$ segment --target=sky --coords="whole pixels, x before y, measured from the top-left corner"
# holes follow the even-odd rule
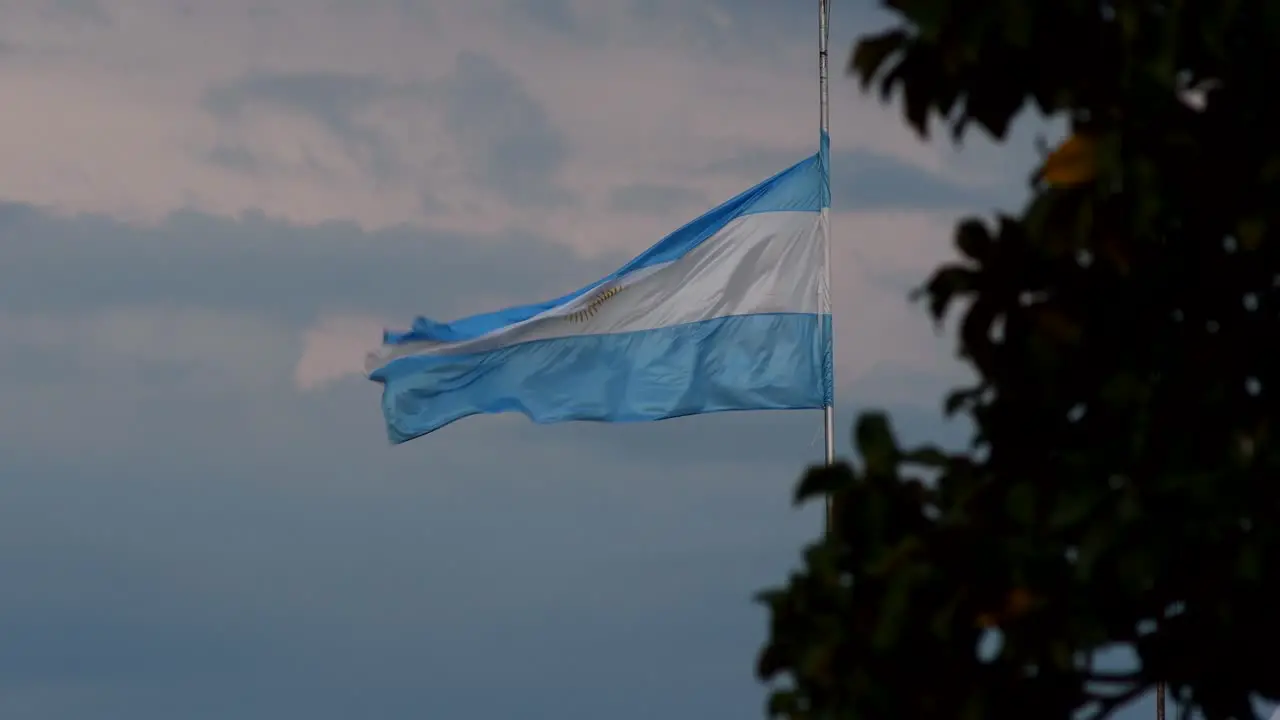
[[[17,720],[402,717],[479,720],[597,717],[625,720],[761,717],[765,690],[751,674],[767,621],[753,594],[782,580],[821,528],[818,513],[791,506],[792,487],[806,465],[822,459],[819,413],[730,414],[641,425],[533,425],[517,415],[470,418],[405,446],[389,447],[378,410],[378,388],[359,374],[383,327],[404,327],[419,313],[445,319],[556,296],[600,277],[689,219],[817,149],[816,2],[740,0],[0,0],[0,369],[0,717]],[[887,407],[906,439],[963,444],[965,429],[941,420],[940,395],[968,373],[908,291],[951,254],[949,229],[962,214],[1018,209],[1038,137],[1056,127],[1029,118],[1002,148],[975,134],[962,146],[921,142],[843,72],[853,39],[890,22],[868,2],[836,0],[832,21],[833,234],[839,454],[856,411]]]

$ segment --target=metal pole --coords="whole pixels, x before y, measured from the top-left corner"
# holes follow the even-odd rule
[[[829,130],[829,103],[828,80],[828,47],[829,25],[829,5],[828,0],[819,0],[819,80],[820,102],[820,126],[824,136]]]
[[[820,156],[825,187],[829,188],[829,168],[825,166],[829,161],[828,143],[829,121],[828,41],[829,35],[829,0],[819,0],[819,83],[820,105]],[[829,211],[828,204],[824,202],[820,211],[820,217],[825,257],[822,284],[819,291],[819,321],[822,326],[826,348],[833,350],[832,339],[826,332],[827,322],[831,312],[830,294],[831,290],[831,263]],[[833,383],[834,367],[833,358],[824,358],[827,401],[823,409],[824,427],[825,462],[828,466],[834,464],[834,412]],[[833,529],[834,509],[832,498],[828,496],[826,503],[826,530],[829,534]]]
[[[1157,720],[1165,720],[1165,682],[1157,682],[1156,687],[1156,714]]]

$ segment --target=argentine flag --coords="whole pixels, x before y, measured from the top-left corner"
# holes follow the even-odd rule
[[[609,276],[560,298],[442,323],[419,317],[408,332],[385,332],[382,348],[368,358],[369,378],[383,385],[382,409],[392,444],[420,437],[464,417],[484,413],[521,412],[538,424],[568,421],[637,422],[732,410],[817,409],[830,404],[832,388],[832,341],[828,272],[828,143],[824,133],[820,151],[683,226]]]

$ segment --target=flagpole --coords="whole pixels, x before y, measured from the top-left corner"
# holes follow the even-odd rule
[[[822,170],[827,187],[823,191],[829,194],[829,152],[828,148],[829,118],[828,40],[829,36],[829,0],[819,0],[819,83],[820,105],[820,159],[823,164]],[[827,330],[827,319],[830,315],[831,271],[831,246],[828,202],[824,202],[820,210],[824,241],[825,256],[823,274],[823,287],[820,291],[820,310],[819,321],[822,325],[826,348],[833,351],[832,340]],[[829,356],[823,359],[825,367],[826,401],[823,409],[825,457],[825,465],[834,465],[834,365],[833,358]],[[834,509],[832,499],[829,495],[826,502],[825,530],[830,533],[833,527]]]

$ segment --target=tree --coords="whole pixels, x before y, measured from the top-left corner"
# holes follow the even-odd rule
[[[1280,476],[1280,105],[1267,58],[1280,44],[1280,3],[1249,0],[888,0],[901,26],[857,42],[850,65],[863,87],[900,100],[905,120],[922,137],[947,127],[958,142],[975,125],[1001,140],[1015,117],[1029,105],[1070,122],[1071,136],[1032,177],[1033,196],[1020,214],[966,219],[954,231],[958,260],[937,269],[919,291],[936,322],[958,312],[958,353],[981,380],[946,397],[946,412],[965,414],[976,430],[967,452],[900,447],[884,415],[863,414],[854,432],[859,463],[809,469],[797,488],[798,501],[833,498],[833,531],[805,551],[802,565],[785,584],[762,595],[771,613],[771,635],[758,660],[761,679],[785,681],[770,698],[770,715],[790,719],[902,720],[1106,717],[1159,682],[1209,720],[1254,717],[1250,698],[1280,699]],[[1100,651],[1128,647],[1136,663],[1107,672],[1095,663]]]

